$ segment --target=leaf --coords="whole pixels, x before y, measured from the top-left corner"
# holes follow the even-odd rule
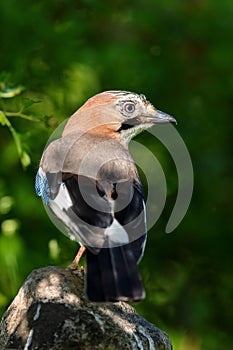
[[[20,158],[21,162],[22,165],[24,169],[28,167],[31,163],[31,159],[27,152],[26,151],[22,151]]]
[[[21,85],[19,85],[13,88],[9,88],[7,87],[1,91],[0,92],[0,98],[11,98],[16,96],[17,95],[21,94],[25,89],[25,87]]]
[[[18,154],[22,165],[24,169],[28,167],[31,163],[31,159],[29,155],[24,149],[22,142],[22,135],[21,135],[16,131],[7,117],[3,111],[0,111],[0,124],[4,125],[2,126],[7,126],[13,137],[17,151]]]
[[[11,124],[10,123],[9,130],[11,131],[16,147],[21,163],[24,169],[29,165],[30,165],[31,161],[30,157],[26,151],[24,150],[23,149],[21,138],[21,135],[13,128]]]
[[[11,133],[13,137],[16,147],[19,157],[21,157],[22,152],[22,148],[20,136],[12,126],[11,124],[10,126],[8,126]]]
[[[39,100],[33,100],[29,98],[23,98],[22,103],[23,104],[22,111],[23,111],[35,104],[42,102]]]
[[[0,113],[0,123],[3,127],[4,126],[7,124],[5,115],[1,110]]]

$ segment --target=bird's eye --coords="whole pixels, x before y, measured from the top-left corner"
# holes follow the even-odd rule
[[[126,103],[125,102],[124,108],[125,112],[129,113],[133,113],[135,110],[135,104],[133,103],[128,103],[130,102]]]

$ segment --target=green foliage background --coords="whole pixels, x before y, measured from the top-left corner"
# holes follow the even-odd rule
[[[195,181],[194,195],[188,213],[177,229],[170,236],[163,233],[175,200],[177,191],[177,179],[175,167],[166,150],[145,133],[138,136],[137,140],[147,145],[153,150],[163,166],[168,185],[168,196],[165,210],[159,220],[150,232],[145,256],[140,265],[147,292],[147,299],[136,306],[137,310],[150,321],[168,332],[176,350],[202,350],[232,349],[233,295],[232,252],[233,243],[232,228],[232,116],[233,69],[232,28],[233,2],[229,0],[159,0],[114,1],[110,2],[90,0],[50,0],[22,1],[11,0],[0,2],[0,21],[1,25],[0,46],[0,137],[1,156],[0,169],[0,213],[1,223],[0,246],[0,310],[4,311],[31,270],[49,264],[64,266],[71,262],[78,246],[59,233],[49,220],[41,202],[34,193],[34,180],[39,160],[48,137],[56,126],[73,112],[88,98],[94,94],[107,89],[121,89],[144,93],[155,106],[175,116],[178,122],[177,129],[187,145],[193,161]]]

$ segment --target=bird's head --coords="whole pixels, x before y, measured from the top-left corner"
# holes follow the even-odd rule
[[[104,136],[109,135],[109,137],[121,138],[127,143],[134,136],[141,131],[149,128],[158,123],[158,124],[172,122],[176,122],[176,120],[171,116],[156,109],[146,98],[143,94],[138,94],[126,91],[119,91],[115,90],[111,91],[107,91],[96,95],[89,99],[70,119],[65,129],[67,129],[65,132],[73,130],[78,127],[82,131],[89,129],[88,132],[98,133]]]

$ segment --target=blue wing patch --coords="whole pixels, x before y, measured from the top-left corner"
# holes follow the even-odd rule
[[[37,195],[41,197],[46,205],[50,204],[49,203],[50,195],[50,190],[48,182],[46,175],[40,167],[39,169],[36,176],[35,185],[35,190]]]

